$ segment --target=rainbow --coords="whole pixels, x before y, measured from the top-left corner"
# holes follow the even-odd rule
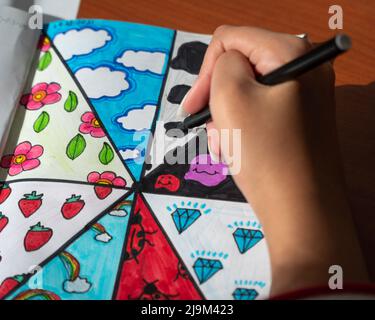
[[[107,233],[107,232],[104,226],[99,223],[96,223],[90,228],[100,234]]]
[[[80,264],[78,260],[71,254],[65,251],[63,251],[59,256],[63,263],[68,273],[68,278],[70,281],[74,281],[79,277],[80,271]]]
[[[132,205],[133,202],[129,200],[125,200],[127,201],[123,201],[117,204],[114,209],[117,210],[118,210],[125,206],[129,206]]]
[[[41,300],[62,300],[59,296],[52,292],[40,289],[30,289],[32,290],[27,290],[22,292],[15,297],[14,300],[30,300],[38,298]]]

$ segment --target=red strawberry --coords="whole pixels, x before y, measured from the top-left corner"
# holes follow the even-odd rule
[[[29,252],[31,251],[35,251],[39,249],[47,243],[51,238],[53,234],[53,233],[52,229],[43,227],[40,223],[40,222],[36,225],[32,226],[28,232],[27,233],[24,239],[24,244],[25,250]]]
[[[3,184],[1,185],[0,186],[0,204],[4,203],[8,198],[10,195],[12,191],[12,189],[7,184]]]
[[[112,188],[110,187],[95,186],[94,189],[96,194],[98,198],[102,200],[108,197],[112,192]]]
[[[85,201],[81,200],[81,196],[72,195],[72,197],[66,200],[66,201],[63,205],[61,211],[64,218],[69,220],[73,218],[81,212],[85,205]]]
[[[22,282],[24,277],[22,275],[18,275],[13,277],[7,278],[1,283],[0,288],[0,299],[2,299],[15,288]]]
[[[5,216],[0,212],[0,231],[1,233],[4,228],[5,228],[9,221],[7,217]]]
[[[18,204],[21,211],[25,217],[26,218],[27,218],[34,214],[42,205],[43,199],[42,201],[43,194],[37,195],[37,191],[34,191],[30,194],[25,194],[23,199],[20,200]]]

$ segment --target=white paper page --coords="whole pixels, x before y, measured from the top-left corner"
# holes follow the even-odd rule
[[[28,26],[29,15],[25,12],[14,8],[6,7],[0,7],[0,39],[6,39],[6,42],[0,48],[0,96],[2,97],[0,107],[0,154],[2,153],[13,118],[19,97],[25,83],[37,44],[38,39],[40,32],[39,30],[31,30]]]
[[[6,45],[1,46],[0,51],[0,93],[3,98],[0,107],[0,156],[3,152],[4,145],[8,137],[8,133],[13,119],[18,98],[24,86],[36,46],[40,31],[28,28],[28,22],[29,18],[28,11],[31,5],[36,4],[42,6],[44,17],[44,24],[60,18],[65,19],[75,19],[79,10],[80,0],[67,0],[63,1],[41,0],[0,0],[0,39],[7,39]]]
[[[42,7],[45,18],[44,24],[45,23],[58,19],[75,19],[78,13],[80,2],[80,0],[65,0],[61,1],[53,0],[0,0],[0,6],[9,6],[26,11],[27,13],[31,5],[39,5]]]

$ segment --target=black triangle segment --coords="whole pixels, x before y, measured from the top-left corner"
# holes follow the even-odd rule
[[[163,164],[156,168],[142,179],[142,190],[147,193],[183,196],[198,198],[239,202],[247,202],[242,194],[235,184],[233,178],[229,175],[220,177],[215,177],[215,175],[220,175],[219,170],[216,170],[215,164],[205,164],[192,166],[191,162],[197,157],[197,153],[202,152],[201,155],[207,155],[208,151],[201,150],[201,145],[207,146],[207,134],[205,130],[201,130],[198,135],[189,141],[185,146],[177,148],[167,153]],[[179,163],[168,164],[169,159],[177,159]]]

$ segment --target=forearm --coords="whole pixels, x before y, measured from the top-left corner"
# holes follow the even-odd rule
[[[329,277],[328,268],[333,265],[340,265],[343,269],[345,282],[365,281],[367,277],[363,259],[354,228],[350,211],[341,182],[336,180],[328,182],[329,178],[321,179],[310,177],[302,174],[294,174],[289,178],[287,170],[279,174],[280,178],[279,182],[260,184],[252,194],[245,193],[252,204],[263,226],[269,247],[273,277],[272,294],[278,294],[294,289],[318,285],[327,285]]]

